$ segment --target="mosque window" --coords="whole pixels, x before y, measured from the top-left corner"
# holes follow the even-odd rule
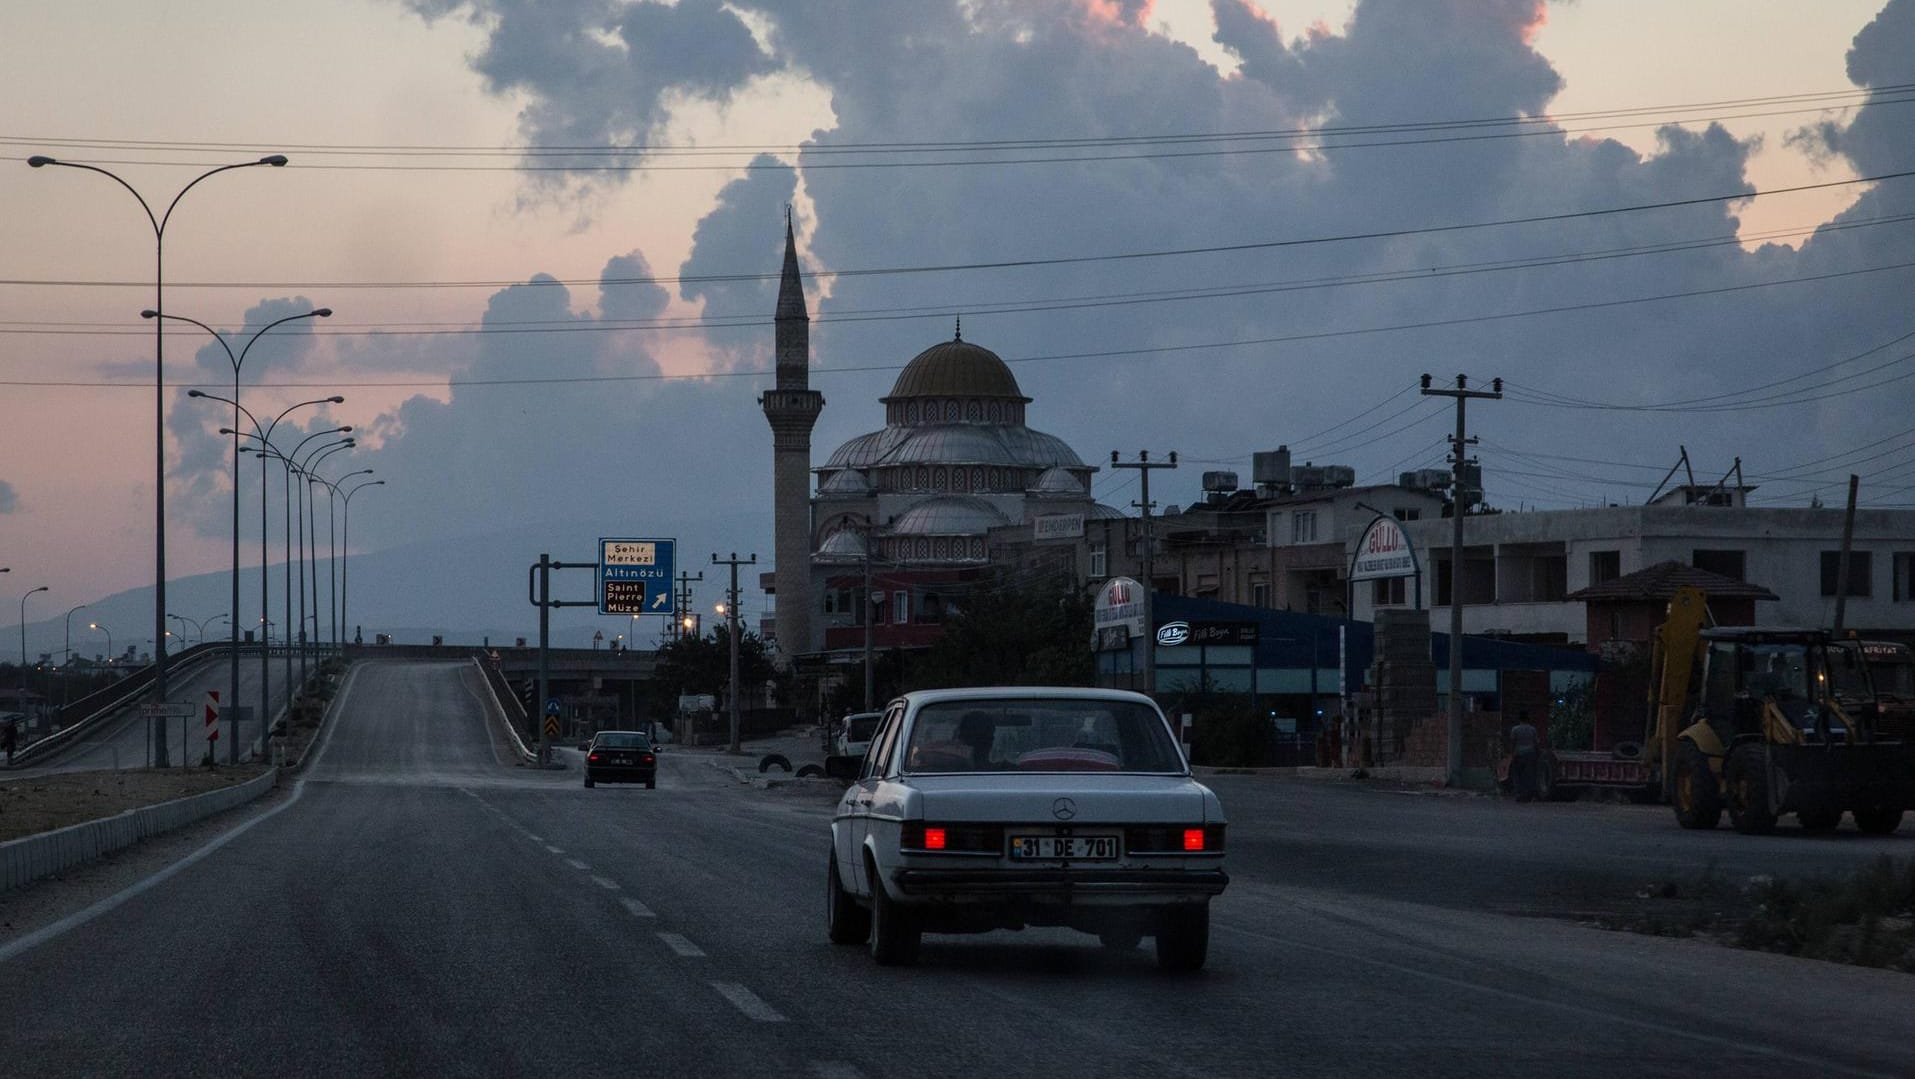
[[[954,400],[950,400],[945,403],[944,415],[947,422],[954,422],[958,421],[960,417],[959,406],[958,402]]]
[[[983,407],[981,401],[973,400],[967,403],[966,408],[967,419],[972,422],[980,422],[983,418]]]
[[[906,409],[906,423],[915,424],[919,421],[920,411],[920,407],[917,402],[913,401],[907,404]]]

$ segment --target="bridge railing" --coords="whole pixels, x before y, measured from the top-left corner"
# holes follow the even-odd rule
[[[26,763],[56,752],[105,719],[118,714],[126,707],[136,702],[149,691],[154,680],[154,667],[150,663],[134,670],[115,682],[52,711],[60,729],[21,748],[15,755],[16,763]],[[168,675],[186,673],[217,656],[226,655],[229,642],[206,642],[191,646],[169,656]]]

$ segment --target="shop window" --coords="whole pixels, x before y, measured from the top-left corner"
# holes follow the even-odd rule
[[[1870,551],[1851,551],[1849,558],[1849,571],[1847,583],[1847,596],[1867,598],[1872,595],[1871,584],[1872,569]],[[1821,596],[1831,597],[1836,595],[1840,570],[1840,551],[1823,551],[1820,557]]]

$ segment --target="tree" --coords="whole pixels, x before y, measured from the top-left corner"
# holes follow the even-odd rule
[[[943,633],[920,661],[913,662],[904,683],[914,689],[985,685],[1090,685],[1094,676],[1091,599],[1062,576],[1026,583],[1006,574],[977,582],[971,591],[954,602],[955,610],[946,616]]]
[[[653,715],[675,715],[679,696],[709,694],[722,701],[729,675],[729,626],[720,624],[704,637],[687,636],[664,644],[658,649],[651,686]],[[739,640],[739,682],[741,687],[760,685],[774,677],[773,665],[764,642],[754,633],[745,629]]]

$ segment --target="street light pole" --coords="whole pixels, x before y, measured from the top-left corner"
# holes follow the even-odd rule
[[[97,630],[103,633],[107,639],[107,659],[108,665],[111,665],[114,657],[112,646],[112,637],[109,629],[100,623],[94,622],[89,622],[89,628]]]
[[[350,523],[350,501],[353,494],[368,487],[385,485],[386,481],[382,479],[363,482],[352,487],[343,497],[344,515],[342,522],[342,545],[345,554],[341,564],[340,587],[340,619],[342,628],[348,624],[347,613],[347,590],[350,552],[349,527]],[[366,469],[364,473],[370,474],[374,470]]]
[[[63,650],[63,669],[61,681],[63,710],[70,702],[70,666],[72,657],[70,624],[72,614],[88,607],[86,603],[74,607],[67,612],[64,619],[65,639]]]
[[[748,559],[740,560],[734,550],[728,559],[720,559],[715,553],[711,556],[713,565],[728,565],[730,569],[730,582],[725,613],[728,624],[728,635],[730,644],[728,686],[727,690],[730,734],[730,752],[741,752],[741,724],[738,694],[739,645],[738,608],[739,595],[738,570],[741,565],[756,565],[755,552]]]
[[[168,697],[164,616],[166,604],[165,509],[166,472],[164,463],[165,391],[162,324],[155,319],[156,398],[155,539],[155,637],[153,701],[162,705]],[[289,159],[276,153],[253,161],[218,166],[199,175],[178,191],[162,215],[156,216],[144,197],[123,178],[98,166],[58,160],[42,154],[29,157],[27,164],[33,168],[55,165],[93,172],[108,177],[133,195],[147,216],[155,237],[155,311],[163,311],[163,239],[172,213],[186,193],[202,181],[221,172],[259,166],[284,167]],[[161,767],[167,766],[163,716],[155,716],[151,728],[155,765]]]
[[[25,715],[27,680],[26,670],[27,664],[27,645],[25,615],[26,599],[34,593],[49,591],[49,586],[39,586],[22,595],[20,602],[21,661],[19,685],[21,710]]]
[[[227,355],[233,374],[233,397],[229,403],[233,410],[232,427],[221,431],[232,436],[233,454],[232,461],[229,664],[229,693],[223,709],[231,711],[228,764],[237,764],[239,751],[239,636],[240,632],[239,591],[240,416],[244,414],[257,431],[262,427],[256,417],[240,403],[240,375],[244,360],[254,344],[275,327],[302,319],[331,317],[330,308],[318,308],[311,311],[276,319],[252,334],[237,356],[220,333],[199,320],[184,315],[167,315],[152,309],[141,311],[141,317],[154,320],[157,326],[166,319],[186,322],[208,332]],[[192,390],[188,397],[208,397],[202,391]],[[265,495],[263,481],[261,492],[262,506]],[[262,725],[266,717],[259,716]]]

